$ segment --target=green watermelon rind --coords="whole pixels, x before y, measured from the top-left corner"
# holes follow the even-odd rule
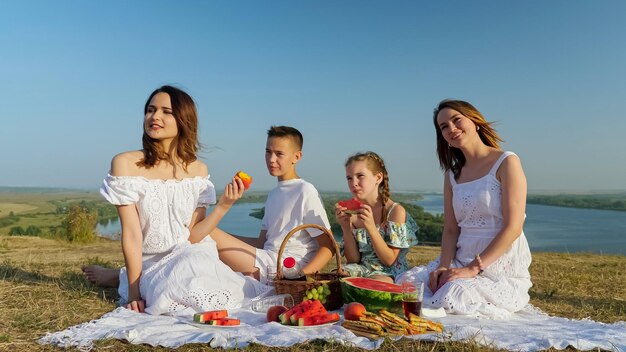
[[[348,304],[352,302],[358,302],[364,305],[367,311],[373,312],[377,312],[382,309],[385,309],[394,313],[403,314],[402,301],[402,293],[397,293],[359,288],[348,282],[350,278],[345,279],[340,279],[341,285],[342,298],[344,303]]]

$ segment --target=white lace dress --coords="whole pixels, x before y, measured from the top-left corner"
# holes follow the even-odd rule
[[[424,267],[414,267],[395,280],[399,283],[408,278],[417,278],[425,282],[423,305],[427,307],[442,307],[449,313],[476,315],[498,318],[505,318],[524,307],[529,301],[528,289],[532,286],[528,269],[531,262],[531,254],[523,231],[509,249],[495,262],[484,269],[484,273],[470,279],[460,279],[447,283],[434,294],[428,289],[428,274],[439,266],[439,258]],[[496,172],[504,159],[514,153],[506,151],[497,161],[487,175],[479,179],[465,183],[457,184],[451,172],[449,174],[453,190],[453,208],[460,230],[456,254],[451,267],[463,267],[467,265],[488,246],[503,226],[501,206],[501,186],[496,177]]]
[[[219,260],[216,244],[208,235],[201,243],[191,244],[188,240],[190,233],[188,227],[194,211],[199,207],[205,207],[215,203],[215,189],[208,177],[187,178],[180,180],[156,180],[133,176],[115,176],[107,175],[100,191],[106,200],[115,205],[135,204],[138,214],[143,237],[142,258],[143,263],[140,281],[140,291],[147,304],[146,313],[153,314],[187,315],[200,311],[237,307],[246,299],[250,299],[266,293],[272,288],[261,284],[258,281],[235,272]],[[126,268],[122,268],[119,278],[120,303],[124,304],[128,298],[128,282]]]

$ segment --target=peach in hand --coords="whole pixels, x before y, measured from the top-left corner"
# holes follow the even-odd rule
[[[242,180],[244,187],[245,190],[248,190],[252,182],[252,177],[250,176],[246,173],[242,171],[240,171],[234,176]]]

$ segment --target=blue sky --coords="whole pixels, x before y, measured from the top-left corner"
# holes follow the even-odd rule
[[[531,192],[550,191],[625,190],[626,169],[623,107],[626,96],[626,2],[620,1],[253,1],[3,1],[0,5],[0,114],[1,186],[83,187],[97,190],[115,153],[141,148],[142,107],[149,93],[162,84],[173,84],[189,92],[197,102],[200,118],[200,140],[206,147],[200,158],[208,164],[212,179],[219,189],[240,168],[254,176],[254,190],[269,190],[277,182],[268,175],[264,163],[265,132],[270,125],[283,124],[298,127],[305,136],[304,155],[298,173],[322,190],[346,190],[343,161],[355,151],[376,150],[388,163],[392,190],[440,191],[443,180],[436,157],[432,109],[444,98],[466,99],[478,107],[506,141],[502,148],[516,152],[522,159]]]

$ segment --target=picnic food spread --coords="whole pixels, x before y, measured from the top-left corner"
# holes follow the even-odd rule
[[[252,182],[252,177],[250,176],[246,173],[242,171],[238,171],[235,176],[236,177],[242,180],[242,181],[244,185],[244,189],[247,190],[249,189]]]
[[[385,309],[399,314],[403,312],[402,303],[402,286],[371,279],[359,277],[340,278],[342,296],[344,302],[358,302],[364,305],[368,311],[377,311],[381,309]]]
[[[385,308],[377,309],[378,313],[369,312],[363,303],[353,301],[347,304],[344,311],[344,322],[341,326],[351,331],[356,335],[374,339],[386,336],[397,336],[422,334],[430,332],[439,333],[443,331],[442,324],[421,317],[409,312],[406,318],[392,312]],[[329,313],[320,299],[306,299],[291,308],[280,305],[270,307],[266,315],[267,322],[277,322],[284,325],[299,327],[315,327],[335,323],[341,320],[338,313]],[[214,310],[194,314],[193,322],[217,326],[239,326],[241,323],[239,319],[228,317],[228,310]],[[368,282],[376,280],[368,280],[362,286],[380,287],[385,288],[388,284],[387,291],[368,290],[377,294],[381,292],[389,294],[396,290],[393,286],[397,286],[378,281],[374,283]],[[327,286],[321,285],[309,290],[308,294],[322,296],[329,294]],[[341,279],[348,282],[356,278]]]
[[[220,326],[233,326],[240,325],[240,320],[235,318],[228,318],[228,314],[227,310],[216,310],[212,311],[207,311],[199,313],[195,313],[193,319],[194,322]]]
[[[425,319],[410,313],[408,320],[384,309],[380,309],[379,314],[365,311],[364,315],[357,320],[350,320],[346,319],[342,325],[345,328],[350,330],[356,335],[374,339],[386,336],[397,336],[422,334],[430,332],[440,333],[444,330],[442,324]]]

